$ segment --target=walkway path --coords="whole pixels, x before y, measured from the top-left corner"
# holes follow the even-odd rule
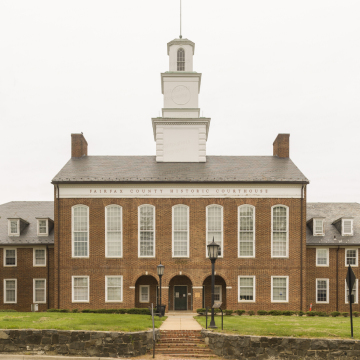
[[[202,328],[200,324],[193,318],[193,316],[198,314],[190,313],[184,313],[182,314],[178,312],[174,312],[173,314],[171,313],[166,314],[168,317],[162,324],[160,327],[160,330],[201,330]]]

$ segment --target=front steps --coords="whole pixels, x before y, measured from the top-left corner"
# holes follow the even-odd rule
[[[216,357],[209,347],[205,343],[201,336],[201,330],[160,330],[160,341],[156,345],[155,350],[155,354],[159,354],[167,356],[175,357],[190,358],[214,358]]]

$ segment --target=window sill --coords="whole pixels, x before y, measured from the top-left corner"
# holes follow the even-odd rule
[[[78,301],[72,300],[72,303],[90,303],[90,301],[89,300],[83,301]]]
[[[17,265],[4,265],[4,267],[17,267]]]
[[[123,300],[105,300],[105,303],[123,303]]]
[[[253,300],[238,300],[238,303],[254,303],[257,301]]]
[[[286,300],[272,300],[271,303],[287,303],[290,301]]]
[[[329,301],[324,302],[320,302],[316,301],[316,304],[329,304]]]
[[[45,265],[35,265],[34,263],[33,267],[46,267],[46,263]]]
[[[316,264],[316,267],[329,267],[329,265],[320,265]]]

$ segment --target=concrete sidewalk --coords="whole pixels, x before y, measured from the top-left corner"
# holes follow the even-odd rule
[[[168,317],[162,324],[160,327],[160,330],[201,330],[202,326],[193,318],[194,314],[183,314],[185,315],[175,314],[177,315],[166,314]]]

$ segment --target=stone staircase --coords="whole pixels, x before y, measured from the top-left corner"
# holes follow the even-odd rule
[[[155,350],[155,354],[174,357],[189,358],[216,358],[216,356],[205,343],[201,336],[201,330],[160,330],[160,341],[156,345]]]

